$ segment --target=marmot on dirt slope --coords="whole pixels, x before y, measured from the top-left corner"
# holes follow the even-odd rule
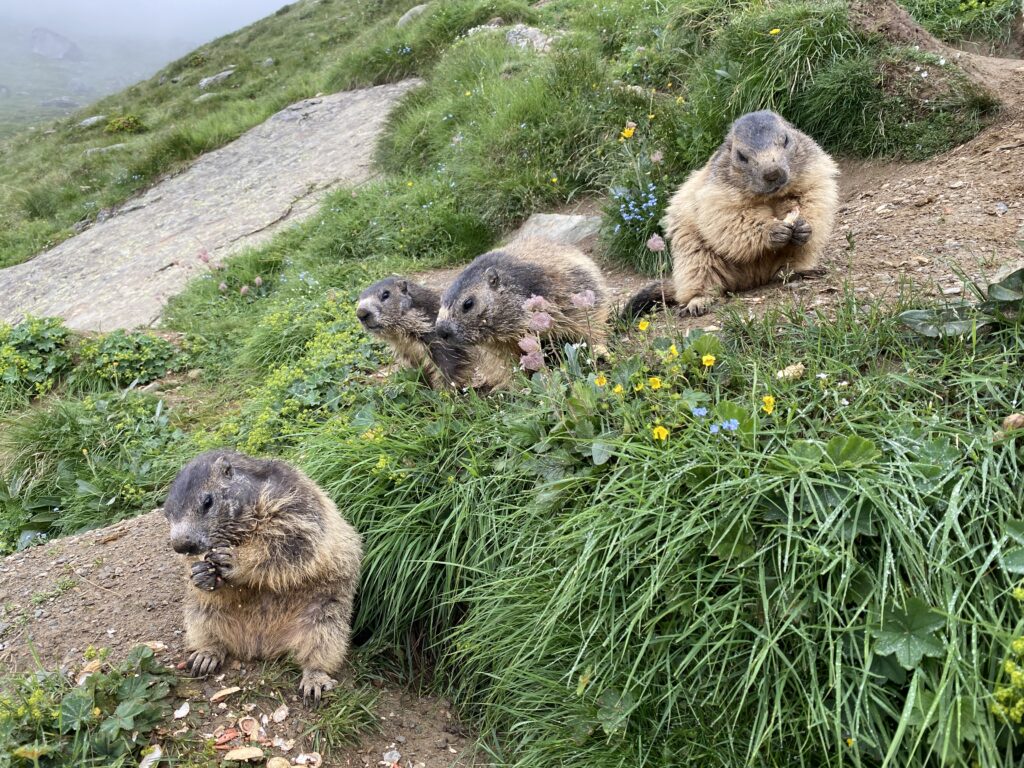
[[[521,354],[519,340],[534,333],[542,340],[557,342],[586,340],[597,355],[604,350],[608,316],[608,289],[599,267],[581,251],[573,247],[541,239],[523,239],[478,256],[460,274],[443,295],[435,329],[438,336],[453,347],[473,350],[479,374],[488,387],[497,387],[508,382]],[[526,306],[531,298],[539,307]]]
[[[662,222],[670,241],[673,260],[673,281],[649,285],[630,300],[624,312],[636,316],[657,303],[677,304],[692,315],[704,314],[722,293],[739,291],[766,284],[783,268],[798,274],[813,273],[822,250],[831,233],[838,204],[838,167],[816,142],[770,110],[745,114],[734,122],[724,142],[704,166],[692,173],[671,199]]]
[[[444,344],[435,334],[434,327],[440,304],[440,297],[437,292],[402,277],[392,276],[376,282],[361,293],[357,305],[356,314],[364,329],[370,334],[388,344],[399,362],[422,371],[433,388],[439,389],[448,385],[465,386],[472,377],[473,365],[468,352]]]
[[[361,537],[340,515],[333,502],[305,475],[283,461],[253,458],[230,450],[207,451],[186,464],[171,484],[163,510],[170,524],[170,544],[176,552],[203,559],[193,561],[185,602],[186,642],[191,653],[189,664],[192,674],[203,675],[216,671],[229,654],[239,659],[271,658],[291,652],[302,668],[301,693],[315,702],[336,683],[329,675],[340,667],[348,650],[352,607],[360,572]]]

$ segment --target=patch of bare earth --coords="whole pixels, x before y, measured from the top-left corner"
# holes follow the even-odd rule
[[[111,660],[122,659],[133,646],[145,642],[156,648],[159,661],[176,668],[186,659],[182,623],[182,598],[187,585],[185,561],[168,548],[166,523],[159,512],[152,512],[107,528],[57,540],[0,560],[0,669],[18,673],[40,668],[78,670],[86,647],[109,648]],[[316,717],[297,696],[299,672],[293,665],[281,662],[231,662],[223,673],[200,680],[182,676],[175,692],[174,707],[189,702],[189,715],[166,724],[161,734],[166,753],[201,754],[207,738],[223,740],[219,754],[247,742],[237,723],[244,717],[254,717],[263,730],[258,739],[266,757],[279,756],[294,760],[300,755],[322,751],[325,766],[378,766],[388,752],[398,752],[401,767],[439,768],[474,765],[474,746],[446,702],[386,685],[377,685],[379,696],[375,709],[380,733],[364,735],[356,745],[331,749],[315,729]],[[218,691],[237,686],[239,690],[217,701],[209,701]],[[272,717],[284,704],[289,714],[278,722]],[[352,687],[351,675],[343,670],[341,685]]]

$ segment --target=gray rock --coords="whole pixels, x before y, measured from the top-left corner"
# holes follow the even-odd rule
[[[396,23],[396,28],[402,28],[421,15],[428,9],[430,3],[424,3],[411,8],[402,15]]]
[[[275,58],[269,57],[262,62],[262,66],[265,68],[273,67],[276,63]]]
[[[84,128],[91,127],[107,119],[107,115],[93,115],[79,122],[77,126]]]
[[[222,82],[233,75],[235,71],[234,69],[227,69],[214,75],[201,79],[198,84],[199,90],[205,90],[211,86]]]
[[[559,39],[562,35],[549,35],[537,28],[528,26],[524,24],[515,24],[506,33],[506,43],[523,49],[530,48],[539,53],[546,53],[550,48],[552,43]]]
[[[219,92],[207,92],[193,99],[194,103],[199,103],[213,99],[218,97],[222,94]]]
[[[520,228],[514,235],[512,239],[541,238],[564,244],[577,246],[598,234],[601,226],[601,218],[597,216],[553,214],[533,214]]]
[[[117,151],[123,149],[127,146],[125,143],[117,143],[115,144],[99,147],[93,147],[85,150],[83,154],[87,157],[96,154],[105,154],[113,151]]]
[[[392,106],[421,81],[408,81],[328,95],[314,103],[307,101],[284,113],[303,116],[298,122],[271,118],[220,149],[201,155],[188,169],[152,187],[104,222],[98,213],[94,225],[27,262],[0,270],[0,321],[17,321],[27,314],[63,317],[69,327],[105,331],[151,325],[158,320],[167,300],[184,289],[189,280],[209,274],[210,266],[241,250],[261,245],[280,231],[317,213],[324,195],[339,187],[353,187],[373,177],[372,154]],[[212,256],[210,265],[195,256],[201,242]]]

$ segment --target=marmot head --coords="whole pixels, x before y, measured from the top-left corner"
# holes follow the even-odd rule
[[[364,329],[372,335],[382,335],[394,330],[411,329],[415,325],[433,322],[436,313],[437,299],[433,292],[401,277],[393,276],[378,281],[362,292],[357,303],[356,314]],[[414,313],[417,317],[409,317],[410,313]]]
[[[802,168],[802,154],[797,131],[779,115],[771,111],[763,110],[743,115],[734,122],[723,144],[715,166],[717,171],[734,184],[756,195],[772,196],[783,192],[793,176]]]
[[[523,324],[524,312],[522,304],[530,295],[544,295],[548,291],[543,271],[536,265],[515,259],[501,251],[491,251],[475,259],[458,277],[443,294],[435,328],[436,336],[444,343],[461,346],[472,345],[493,337],[517,332]]]
[[[214,545],[239,544],[255,527],[254,509],[266,478],[262,466],[269,463],[227,450],[212,450],[199,455],[184,466],[172,482],[163,509],[170,526],[170,544],[175,551],[183,554],[194,555],[207,551]]]

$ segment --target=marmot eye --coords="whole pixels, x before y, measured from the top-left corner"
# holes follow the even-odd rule
[[[744,163],[748,162],[748,157],[741,152],[737,152],[737,156],[740,161]]]
[[[784,137],[783,147],[785,148],[788,147],[789,143],[789,138],[787,133]]]
[[[473,298],[468,298],[462,303],[462,308],[463,313],[468,312],[473,308],[475,302]]]
[[[213,500],[212,494],[208,493],[203,496],[202,501],[202,507],[205,512],[212,508]]]
[[[381,294],[380,298],[382,301],[386,301],[389,297],[390,296],[390,292],[388,290],[384,290]]]

